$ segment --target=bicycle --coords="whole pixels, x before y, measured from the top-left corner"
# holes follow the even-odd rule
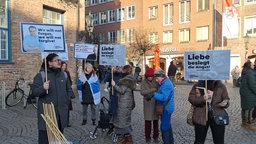
[[[32,84],[29,84],[30,89],[29,91],[29,95],[25,94],[24,90],[20,88],[20,84],[23,83],[24,85],[25,81],[24,78],[19,78],[15,83],[15,87],[12,91],[11,89],[10,93],[6,96],[5,100],[5,104],[10,107],[16,106],[19,103],[23,100],[25,100],[24,105],[24,109],[26,108],[28,103],[32,104],[34,108],[35,107],[37,109],[36,101],[31,99],[31,95],[32,91],[31,88]]]

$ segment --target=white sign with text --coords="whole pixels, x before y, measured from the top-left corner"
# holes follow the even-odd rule
[[[115,45],[107,44],[104,44],[100,45],[100,54],[99,52],[100,59],[99,57],[100,61],[99,60],[100,65],[110,65],[119,66],[123,66],[125,65],[126,53],[126,46],[124,45],[119,44]]]
[[[228,80],[230,76],[230,50],[208,50],[206,51],[191,51],[185,52],[184,57],[184,79],[187,80]]]

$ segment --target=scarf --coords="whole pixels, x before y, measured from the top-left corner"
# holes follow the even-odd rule
[[[79,98],[79,99],[82,103],[82,86],[84,81],[86,80],[88,83],[90,87],[90,89],[92,93],[94,101],[95,106],[96,105],[100,103],[100,84],[97,76],[95,75],[91,75],[91,78],[90,76],[89,81],[86,77],[84,73],[82,73],[78,80],[77,87]]]

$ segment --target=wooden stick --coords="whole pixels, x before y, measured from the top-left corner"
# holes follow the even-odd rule
[[[207,105],[208,99],[208,94],[207,90],[208,92],[207,85],[207,79],[205,82],[206,96],[206,121],[208,121],[208,103]]]
[[[44,58],[45,66],[45,82],[49,81],[48,80],[47,68],[47,64],[46,57]],[[46,90],[46,94],[48,94],[48,90]]]
[[[113,71],[114,67],[112,65],[111,68],[111,77],[112,77],[111,82],[112,84],[113,76]],[[114,95],[114,88],[111,84],[112,88],[112,95]]]

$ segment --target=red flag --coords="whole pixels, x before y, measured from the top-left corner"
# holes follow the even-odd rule
[[[235,7],[232,2],[232,0],[223,0],[222,6],[223,10],[222,21],[222,36],[233,37],[237,37],[238,35],[239,29],[238,25],[238,21],[237,12]]]

